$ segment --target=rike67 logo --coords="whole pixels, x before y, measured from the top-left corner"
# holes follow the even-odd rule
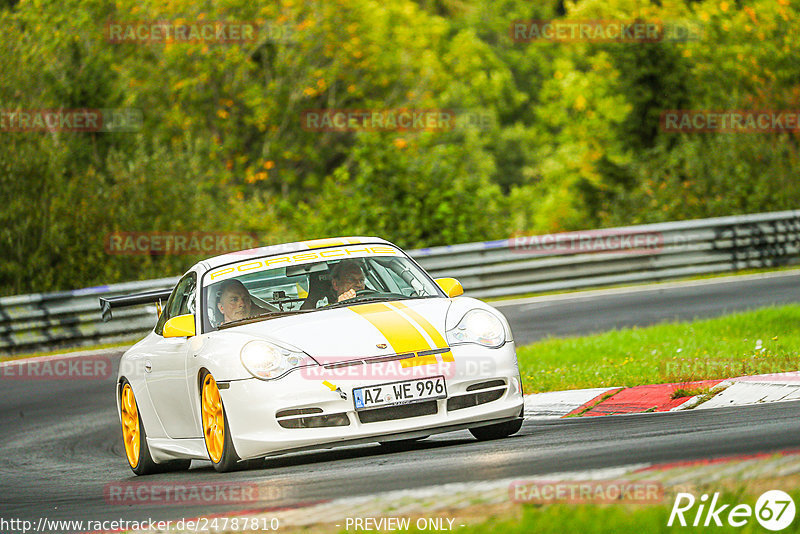
[[[740,504],[733,506],[719,503],[720,493],[714,493],[709,502],[709,494],[703,494],[698,500],[691,493],[678,493],[666,526],[673,526],[676,520],[680,526],[722,526],[726,523],[733,527],[741,527],[745,525],[754,517],[761,526],[772,531],[781,531],[790,525],[794,519],[796,511],[793,499],[785,492],[778,490],[771,490],[762,494],[758,499],[754,507],[746,504]]]

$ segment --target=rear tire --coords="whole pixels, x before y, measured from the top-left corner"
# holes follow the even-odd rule
[[[123,445],[125,450],[129,466],[134,473],[139,476],[170,471],[185,470],[190,467],[191,460],[175,460],[158,464],[152,459],[147,442],[146,433],[132,388],[128,380],[124,378],[121,384],[122,388],[120,394],[120,414],[122,426]]]

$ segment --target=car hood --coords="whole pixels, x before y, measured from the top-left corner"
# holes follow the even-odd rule
[[[401,353],[416,352],[446,347],[445,320],[451,301],[445,297],[359,304],[343,308],[324,309],[317,311],[267,320],[239,326],[227,330],[276,342],[300,349],[322,363]]]

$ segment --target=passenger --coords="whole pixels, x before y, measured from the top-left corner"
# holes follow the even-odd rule
[[[259,307],[254,305],[250,294],[242,282],[236,279],[230,279],[221,283],[218,292],[217,308],[222,315],[222,319],[221,324],[248,318],[259,314],[266,311]]]

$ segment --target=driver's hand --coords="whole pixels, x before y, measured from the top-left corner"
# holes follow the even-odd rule
[[[337,302],[341,302],[341,301],[353,298],[356,296],[356,290],[351,288],[351,289],[341,294],[338,298]]]

